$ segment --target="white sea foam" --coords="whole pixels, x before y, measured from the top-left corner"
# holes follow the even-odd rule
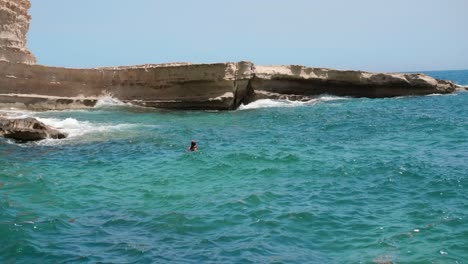
[[[282,100],[262,99],[251,103],[247,105],[240,105],[239,110],[255,109],[262,108],[284,107],[292,107],[304,105],[310,102],[308,101],[304,102],[298,101]]]
[[[427,97],[442,96],[458,96],[458,93],[460,92],[455,92],[457,93],[442,94],[432,94],[426,95]],[[464,91],[459,91],[462,92]]]
[[[346,100],[350,98],[348,97],[343,97],[328,95],[324,95],[319,97],[318,97],[313,100],[316,100],[320,102],[333,101],[342,100]]]
[[[116,106],[129,106],[132,104],[125,103],[115,98],[108,94],[105,95],[101,96],[100,96],[95,106],[95,108],[109,107]]]
[[[128,129],[133,127],[137,125],[131,124],[98,124],[92,123],[88,121],[79,121],[73,118],[67,118],[62,120],[54,118],[36,118],[40,121],[46,124],[59,130],[67,133],[69,138],[77,137],[92,133],[103,133],[115,131],[120,131]]]
[[[147,127],[155,125],[128,124],[126,123],[121,124],[99,123],[95,123],[87,121],[81,121],[74,118],[59,119],[53,118],[36,118],[40,121],[50,126],[68,134],[68,137],[64,139],[48,139],[33,143],[34,144],[52,146],[50,145],[55,145],[87,143],[99,141],[105,141],[111,139],[134,137],[138,130],[136,128],[143,126]]]
[[[100,123],[92,122],[84,120],[80,120],[70,117],[66,118],[48,117],[46,113],[15,109],[11,108],[12,109],[0,109],[0,116],[10,119],[17,118],[26,118],[30,117],[35,118],[41,122],[68,134],[67,139],[48,139],[32,143],[33,144],[47,145],[68,144],[72,142],[84,142],[106,140],[110,138],[124,138],[133,136],[135,132],[135,128],[142,127],[154,127],[154,125],[130,124],[126,123],[120,124],[115,124],[108,122]],[[121,106],[126,104],[110,96],[102,96],[97,107]],[[49,113],[54,112],[59,112],[62,114],[68,112],[84,112],[90,110],[66,110],[64,111],[48,111]],[[6,141],[15,145],[15,141]]]
[[[307,101],[297,101],[281,99],[274,100],[272,99],[264,99],[258,100],[247,105],[241,105],[237,110],[243,110],[263,108],[271,108],[292,107],[296,107],[300,106],[309,105],[321,102],[333,101],[349,99],[345,97],[341,97],[326,95],[322,95],[324,96],[317,97]]]
[[[35,112],[23,110],[11,109],[4,109],[0,110],[0,116],[2,116],[6,118],[24,118],[31,117]]]

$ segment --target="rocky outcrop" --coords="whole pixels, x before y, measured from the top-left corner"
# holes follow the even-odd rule
[[[90,107],[95,104],[96,98],[104,94],[110,95],[122,101],[142,106],[181,109],[227,110],[235,108],[245,96],[248,83],[251,76],[251,63],[244,62],[236,63],[202,64],[175,64],[149,65],[130,67],[119,67],[92,69],[71,69],[0,62],[0,103],[7,107],[18,107],[23,103],[25,107],[39,110],[43,109],[61,109],[82,103],[84,107]]]
[[[27,40],[26,35],[29,29],[29,23],[31,18],[27,11],[30,7],[30,3],[29,0],[0,0],[0,60],[4,61],[8,61],[16,63],[35,63],[36,61],[35,57],[29,51],[26,46],[26,42]]]
[[[28,108],[34,110],[53,110],[93,107],[101,95],[106,94],[125,102],[140,106],[179,109],[224,110],[236,109],[239,105],[265,98],[285,98],[293,100],[306,100],[315,95],[324,94],[370,98],[453,92],[458,87],[451,82],[436,80],[423,74],[388,74],[357,71],[346,71],[298,66],[257,66],[249,62],[202,64],[181,63],[88,69],[77,69],[50,67],[32,64],[36,60],[26,48],[26,34],[28,30],[30,17],[28,14],[29,0],[0,0],[0,107]]]
[[[296,99],[300,98],[304,99],[321,94],[327,94],[339,96],[360,97],[378,98],[383,97],[390,97],[412,95],[424,95],[436,93],[444,94],[454,92],[458,86],[448,81],[438,80],[423,74],[378,73],[373,73],[361,71],[344,71],[320,68],[313,68],[295,65],[288,66],[255,66],[254,75],[250,84],[254,91],[254,95],[249,99],[253,100],[265,98],[291,98]]]
[[[41,140],[49,138],[58,139],[62,139],[67,137],[67,134],[61,132],[33,118],[13,119],[6,119],[0,117],[0,136],[7,138],[11,138],[20,141],[34,141]]]
[[[237,108],[241,103],[245,104],[262,98],[287,98],[293,100],[304,100],[320,94],[357,97],[368,97],[373,98],[412,95],[423,95],[435,93],[451,93],[458,87],[449,81],[437,80],[422,74],[388,74],[357,71],[346,71],[298,66],[257,66],[249,62],[206,64],[175,64],[145,65],[129,67],[114,67],[91,69],[73,69],[0,62],[0,107],[24,107],[37,110],[78,108],[94,106],[99,96],[106,94],[125,102],[140,106],[179,109],[228,110]]]

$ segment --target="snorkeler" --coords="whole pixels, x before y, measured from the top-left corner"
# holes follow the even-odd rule
[[[191,145],[188,149],[188,151],[197,151],[197,147],[198,147],[196,142],[197,141],[193,140],[191,141]]]

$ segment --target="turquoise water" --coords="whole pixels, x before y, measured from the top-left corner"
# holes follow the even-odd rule
[[[384,99],[352,99],[323,96],[306,103],[279,101],[260,101],[241,110],[229,112],[197,112],[153,110],[114,104],[104,104],[94,110],[36,113],[8,111],[10,115],[33,116],[67,131],[71,135],[68,139],[21,144],[0,138],[0,263],[306,263],[466,263],[468,258],[468,178],[468,92],[454,94]],[[433,76],[453,79],[461,84],[468,85],[468,71],[462,72],[429,72]],[[198,140],[200,152],[192,153],[185,151],[192,139]]]

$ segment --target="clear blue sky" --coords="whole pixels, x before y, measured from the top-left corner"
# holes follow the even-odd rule
[[[188,61],[201,63],[248,60],[258,64],[296,64],[344,69],[358,69],[374,71],[409,71],[455,69],[468,69],[468,0],[281,0],[237,0],[233,1],[207,0],[31,0],[33,6],[31,10],[32,18],[28,46],[37,57],[40,64],[73,67],[88,67]]]

